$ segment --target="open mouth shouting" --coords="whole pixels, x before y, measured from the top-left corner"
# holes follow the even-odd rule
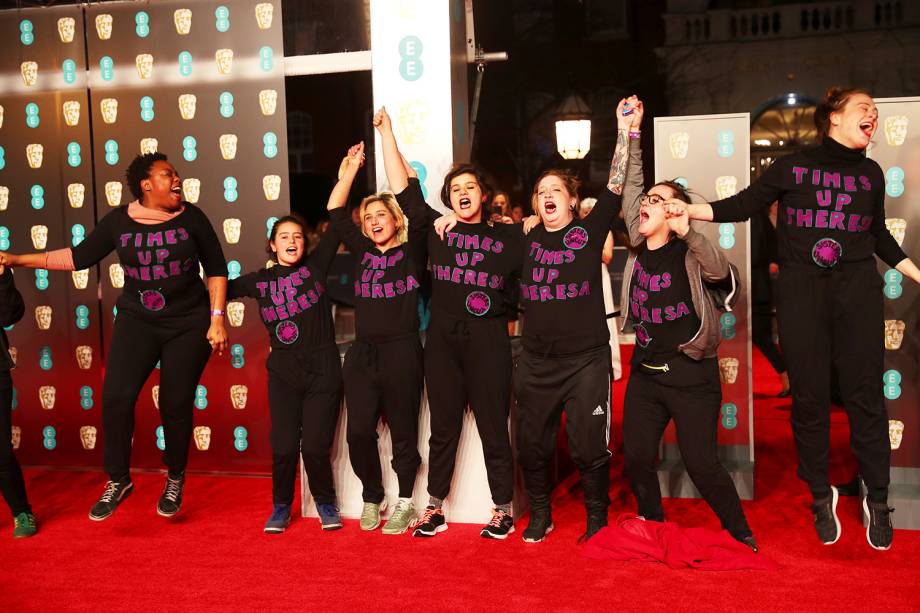
[[[867,120],[860,121],[859,126],[860,131],[868,138],[871,139],[875,132],[877,127],[877,119],[871,120]]]
[[[459,207],[461,210],[465,210],[469,209],[472,205],[472,200],[467,196],[461,196],[458,202]]]
[[[543,206],[544,211],[546,215],[551,216],[555,214],[557,210],[557,206],[555,202],[551,200],[547,200],[549,201],[544,201]]]

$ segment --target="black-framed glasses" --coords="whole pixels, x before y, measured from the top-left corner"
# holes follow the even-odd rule
[[[641,193],[641,201],[645,202],[651,206],[655,206],[663,203],[666,199],[656,194]]]

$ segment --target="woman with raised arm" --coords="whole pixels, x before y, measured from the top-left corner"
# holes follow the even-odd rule
[[[341,360],[336,343],[331,305],[325,289],[328,272],[339,245],[339,234],[331,228],[323,234],[315,250],[307,257],[305,249],[305,222],[298,214],[288,214],[273,223],[266,252],[278,264],[242,276],[229,283],[229,298],[248,297],[257,300],[261,319],[267,330],[271,350],[267,360],[269,409],[271,420],[270,440],[273,454],[272,481],[273,510],[264,525],[265,533],[282,533],[289,526],[299,457],[303,463],[322,529],[333,530],[343,527],[336,498],[330,455],[342,398]],[[344,165],[341,176],[329,196],[329,202],[345,202],[355,176],[363,162],[363,150],[354,149]]]
[[[397,476],[399,489],[397,504],[382,530],[383,534],[402,534],[415,523],[417,514],[412,498],[417,472],[421,462],[418,450],[418,426],[423,377],[418,308],[420,282],[426,273],[428,216],[420,185],[413,169],[405,163],[398,149],[388,113],[381,108],[374,117],[374,124],[380,134],[385,168],[390,187],[396,194],[385,192],[366,197],[359,206],[360,229],[354,225],[343,200],[329,200],[330,217],[343,242],[355,256],[355,316],[356,338],[346,355],[343,368],[347,417],[347,437],[351,464],[363,485],[363,507],[359,527],[367,532],[378,528],[386,505],[377,440],[377,425],[382,412],[386,417],[392,441],[392,467]]]
[[[227,280],[226,265],[218,237],[201,209],[182,200],[182,182],[176,170],[162,152],[136,156],[126,171],[127,185],[137,199],[106,214],[78,246],[49,252],[18,255],[0,254],[0,261],[11,266],[60,270],[82,270],[94,265],[114,250],[124,271],[125,286],[116,303],[117,310],[107,357],[103,386],[103,466],[109,478],[103,493],[88,514],[92,521],[106,520],[133,488],[129,468],[134,430],[134,411],[138,394],[159,360],[160,364],[159,410],[166,440],[163,458],[168,470],[165,488],[157,504],[157,514],[170,518],[180,510],[185,480],[185,471],[193,430],[193,402],[197,384],[213,349],[222,352],[228,346],[224,320]],[[199,260],[207,278],[207,290],[199,275]]]
[[[637,102],[633,97],[621,100],[617,107],[618,131],[608,182],[588,216],[579,218],[578,179],[566,170],[548,170],[541,175],[533,189],[532,206],[542,223],[529,232],[525,240],[521,292],[524,314],[523,351],[514,374],[514,390],[518,405],[516,416],[517,450],[531,509],[530,522],[522,537],[528,542],[540,542],[554,528],[551,512],[551,463],[561,416],[564,410],[571,455],[581,474],[588,522],[581,540],[587,540],[607,523],[609,471],[610,400],[611,361],[600,269],[606,237],[619,211],[629,144],[629,117],[623,114],[625,105]]]
[[[482,443],[487,475],[493,503],[491,520],[479,533],[484,538],[505,539],[514,529],[511,505],[513,490],[513,461],[508,429],[512,364],[510,340],[506,324],[509,314],[516,306],[513,284],[517,283],[521,262],[522,224],[491,223],[486,205],[491,191],[481,171],[470,164],[460,164],[451,169],[445,177],[440,196],[442,202],[453,211],[439,220],[443,241],[436,230],[429,230],[428,247],[432,279],[431,316],[424,351],[424,363],[431,418],[428,485],[429,503],[413,536],[430,537],[448,528],[441,505],[449,493],[466,406],[472,410]],[[429,209],[430,221],[441,214]]]
[[[723,252],[690,226],[687,214],[667,218],[663,204],[671,198],[690,203],[688,194],[680,184],[670,181],[659,182],[643,193],[643,174],[640,138],[643,105],[636,103],[630,127],[631,146],[623,202],[630,243],[637,254],[624,274],[626,326],[635,332],[635,344],[623,410],[623,443],[624,469],[638,503],[638,512],[643,518],[661,522],[665,521],[657,470],[657,456],[662,435],[669,422],[674,420],[681,456],[692,481],[732,537],[757,551],[757,546],[743,512],[734,483],[717,456],[717,434],[722,395],[717,356],[720,335],[718,324],[720,311],[729,310],[739,296],[737,271],[730,266]]]
[[[838,492],[828,481],[831,369],[838,370],[842,394],[851,429],[851,444],[869,494],[862,506],[867,519],[866,539],[874,549],[889,549],[893,536],[888,499],[890,452],[887,414],[882,393],[882,377],[884,360],[882,284],[873,254],[915,282],[920,282],[920,271],[900,248],[885,226],[885,178],[878,164],[864,156],[877,127],[878,111],[870,95],[865,90],[830,88],[814,114],[820,145],[779,159],[752,185],[735,196],[709,204],[691,205],[673,201],[669,206],[675,213],[686,207],[691,218],[720,222],[743,221],[778,199],[778,256],[780,269],[776,301],[780,340],[787,362],[793,398],[791,421],[799,459],[798,474],[811,490],[816,532],[826,546],[837,542],[842,531],[836,512]]]

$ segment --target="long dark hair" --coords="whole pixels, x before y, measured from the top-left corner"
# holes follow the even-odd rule
[[[867,90],[860,88],[842,88],[838,86],[833,86],[826,91],[824,99],[817,105],[814,114],[814,121],[817,131],[817,138],[818,142],[822,142],[828,135],[831,125],[830,116],[832,113],[841,111],[846,104],[850,97],[856,94],[863,94],[871,98],[871,94]]]

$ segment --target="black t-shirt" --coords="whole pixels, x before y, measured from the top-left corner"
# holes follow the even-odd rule
[[[560,230],[550,231],[539,225],[525,237],[523,270],[521,276],[521,297],[524,308],[524,327],[523,340],[525,349],[546,355],[563,355],[582,352],[605,345],[609,340],[601,281],[602,251],[613,219],[618,213],[621,206],[621,196],[614,194],[605,188],[591,212],[583,219],[576,219]]]
[[[339,238],[336,230],[330,229],[322,237],[316,249],[296,266],[277,265],[244,275],[229,282],[228,298],[250,297],[257,301],[260,317],[267,330],[273,355],[280,350],[303,351],[335,345],[335,335],[331,307],[325,289],[327,271],[339,245]]]
[[[906,257],[885,226],[885,178],[877,162],[865,157],[862,152],[848,148],[828,137],[822,145],[780,158],[752,185],[734,196],[712,203],[714,222],[744,221],[776,200],[780,201],[777,219],[778,257],[780,263],[794,263],[813,267],[832,268],[838,264],[866,260],[875,253],[892,268]]]
[[[119,207],[103,217],[85,240],[71,250],[75,268],[81,270],[96,264],[112,251],[116,251],[125,276],[124,288],[116,303],[119,312],[129,312],[150,321],[182,325],[208,319],[209,299],[205,285],[199,275],[199,261],[208,277],[227,277],[227,269],[220,242],[205,214],[198,207],[184,202],[184,211],[168,221],[156,224],[142,224],[129,217],[127,205]]]
[[[694,308],[686,266],[687,244],[676,237],[656,250],[644,249],[637,257],[630,282],[629,310],[635,324],[635,349],[633,355],[633,364],[644,363],[654,365],[660,365],[667,362],[679,353],[678,346],[688,341],[698,332],[701,322]]]
[[[506,317],[509,311],[515,308],[512,284],[516,282],[520,271],[523,235],[522,224],[458,223],[441,241],[433,229],[427,234],[432,283],[431,309],[433,319],[440,313],[458,319]],[[440,215],[429,209],[429,222]]]
[[[419,325],[418,306],[420,282],[426,270],[426,247],[428,228],[426,206],[418,180],[410,179],[409,186],[395,197],[408,219],[408,242],[382,253],[355,225],[344,207],[332,210],[330,217],[344,243],[355,256],[356,273],[354,286],[356,338],[361,341],[380,340],[418,332]]]

